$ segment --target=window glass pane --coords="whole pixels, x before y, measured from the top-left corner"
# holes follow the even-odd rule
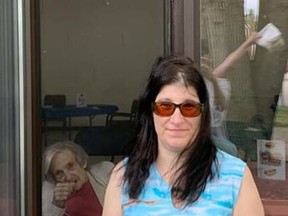
[[[88,0],[83,2],[79,1],[41,1],[41,83],[42,105],[44,105],[44,95],[65,95],[65,105],[77,105],[77,95],[83,94],[86,104],[101,104],[116,105],[121,112],[130,112],[133,99],[137,98],[144,84],[153,62],[156,57],[163,54],[164,46],[164,14],[163,1],[131,1],[127,0],[121,1],[98,1]],[[72,126],[89,126],[89,117],[76,117],[71,119]],[[106,125],[106,115],[97,115],[92,120],[92,125]],[[48,129],[59,126],[59,122],[48,122]],[[48,142],[55,142],[48,132]],[[67,117],[66,127],[70,125]],[[63,137],[68,138],[67,132]],[[60,129],[60,137],[63,134]]]
[[[219,1],[201,0],[200,26],[201,30],[201,69],[206,76],[211,102],[212,127],[213,135],[228,149],[234,144],[237,148],[239,156],[248,163],[252,170],[262,198],[276,200],[288,200],[287,185],[287,162],[288,122],[287,85],[288,31],[287,25],[288,15],[287,10],[288,2],[284,0],[267,1],[257,0],[223,0]],[[283,150],[276,149],[263,149],[257,153],[257,140],[275,140],[283,141]],[[268,23],[273,24],[272,29],[263,33]],[[263,157],[268,151],[269,161],[264,164]],[[263,36],[259,39],[252,36],[256,31]],[[270,176],[266,171],[271,169],[275,171]],[[257,177],[257,168],[261,168],[259,172],[262,178]],[[272,180],[276,178],[285,178],[280,181]],[[272,141],[276,145],[282,145]],[[260,160],[257,166],[257,159]]]
[[[16,66],[18,57],[18,53],[15,48],[17,47],[17,38],[15,28],[17,28],[15,17],[17,17],[16,11],[15,9],[16,1],[10,0],[0,1],[0,215],[10,216],[19,215],[20,193],[19,187],[20,183],[19,172],[19,135],[19,121],[17,124],[17,117],[19,114],[18,102],[19,98],[17,93],[18,85],[18,71]]]
[[[58,141],[65,140],[71,140],[83,146],[89,156],[91,165],[103,160],[120,160],[125,151],[124,147],[128,144],[132,137],[133,125],[138,109],[137,99],[144,85],[151,68],[152,64],[157,57],[164,54],[164,1],[146,0],[138,0],[134,1],[128,0],[94,1],[96,0],[74,1],[42,0],[41,5],[41,86],[43,126],[43,149]],[[42,206],[44,211],[49,211],[47,206],[52,205],[51,200],[47,203],[46,197]],[[46,190],[43,188],[43,197],[47,195]]]

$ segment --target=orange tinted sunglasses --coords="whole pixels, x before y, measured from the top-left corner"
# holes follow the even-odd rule
[[[203,109],[203,104],[197,102],[189,101],[190,102],[180,103],[182,104],[177,104],[170,102],[153,102],[152,104],[152,108],[155,114],[159,116],[166,117],[173,115],[174,112],[176,108],[179,108],[181,113],[184,117],[196,117],[200,115]]]

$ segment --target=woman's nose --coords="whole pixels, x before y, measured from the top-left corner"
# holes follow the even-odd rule
[[[180,109],[177,107],[174,112],[170,118],[170,119],[173,123],[177,123],[183,121],[184,116],[182,115]]]
[[[72,173],[71,175],[70,171],[64,171],[66,181],[69,181],[67,182],[72,181]]]

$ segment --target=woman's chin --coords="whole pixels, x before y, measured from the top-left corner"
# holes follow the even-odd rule
[[[169,146],[170,150],[174,151],[175,152],[181,152],[185,149],[187,145],[186,142],[181,142],[177,141],[179,142],[170,142]]]

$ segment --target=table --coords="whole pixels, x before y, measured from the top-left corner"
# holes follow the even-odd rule
[[[131,142],[135,137],[134,130],[125,128],[109,126],[94,126],[96,127],[86,129],[78,132],[75,137],[74,141],[82,146],[87,154],[90,156],[111,156],[111,161],[114,162],[114,156],[121,156],[125,155],[130,148]]]
[[[92,125],[92,119],[97,115],[103,115],[115,113],[118,109],[119,108],[115,105],[97,104],[90,104],[92,105],[88,105],[85,107],[76,107],[76,105],[67,105],[63,107],[42,106],[41,110],[42,114],[42,118],[44,122],[45,138],[45,145],[47,141],[47,136],[46,132],[47,128],[47,118],[59,118],[68,117],[69,121],[68,124],[69,134],[69,138],[71,141],[71,118],[74,117],[85,117],[85,116],[89,117],[89,122],[91,127]]]
[[[288,162],[286,162],[286,180],[272,180],[260,178],[257,175],[257,163],[255,162],[251,162],[250,164],[249,162],[249,167],[252,173],[259,192],[264,206],[266,216],[281,216],[288,215]]]

